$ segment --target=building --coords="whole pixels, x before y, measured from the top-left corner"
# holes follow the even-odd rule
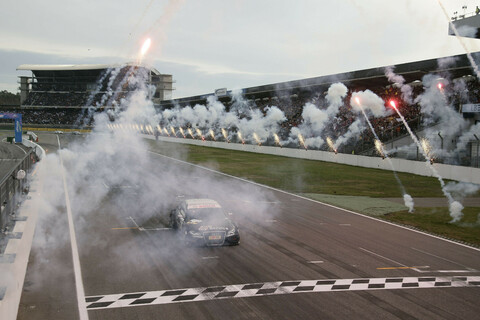
[[[467,14],[465,13],[462,15],[457,15],[457,13],[451,18],[451,22],[449,26],[448,34],[453,36],[457,35],[462,37],[466,37],[480,39],[480,8],[478,11]]]
[[[31,71],[31,76],[19,76],[21,102],[22,106],[37,106],[46,107],[50,106],[73,107],[85,107],[89,106],[108,107],[118,104],[119,99],[126,97],[131,92],[135,90],[141,85],[148,85],[156,89],[149,92],[154,103],[158,103],[163,100],[172,99],[173,87],[173,75],[162,74],[156,69],[140,65],[132,64],[59,65],[35,65],[23,64],[16,69]]]

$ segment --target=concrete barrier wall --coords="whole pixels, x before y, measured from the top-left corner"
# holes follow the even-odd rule
[[[36,154],[40,160],[42,159],[45,154],[45,151],[37,144],[31,141],[24,137],[22,141],[22,144],[26,146],[34,149]]]
[[[20,238],[9,239],[3,256],[11,259],[0,263],[0,289],[4,287],[5,293],[2,300],[0,298],[0,319],[5,320],[13,320],[17,318],[18,310],[31,248],[36,225],[39,207],[38,203],[41,203],[43,187],[43,178],[47,173],[44,163],[41,161],[36,164],[35,174],[29,178],[31,179],[29,198],[24,202],[19,210],[18,217],[23,218],[15,222],[15,226],[11,233],[16,234],[21,234]],[[33,142],[23,139],[23,144],[32,147],[36,147],[39,153],[40,160],[45,156],[45,152],[43,148]]]
[[[220,142],[167,137],[159,136],[158,140],[169,142],[195,145],[250,152],[304,159],[331,162],[361,167],[378,169],[391,171],[393,166],[397,172],[402,172],[415,174],[425,176],[435,176],[435,171],[444,179],[480,184],[480,168],[467,167],[450,165],[435,163],[431,166],[426,162],[394,158],[391,159],[391,165],[388,159],[383,159],[380,157],[370,157],[358,155],[344,154],[336,154],[332,152],[300,149],[284,148],[269,146],[260,146],[256,145]],[[155,139],[152,135],[143,135],[143,137],[150,139]]]

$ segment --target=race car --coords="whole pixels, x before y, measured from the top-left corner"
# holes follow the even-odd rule
[[[211,246],[234,245],[238,245],[240,241],[239,231],[238,227],[223,210],[217,201],[209,199],[188,199],[182,201],[170,214],[170,225],[183,239],[186,245],[202,245]]]

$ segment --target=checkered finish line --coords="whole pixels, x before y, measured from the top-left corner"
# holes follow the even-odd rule
[[[389,289],[464,287],[480,287],[480,276],[468,276],[464,277],[421,277],[387,278],[320,280],[287,281],[231,285],[197,288],[192,288],[130,293],[86,297],[87,309],[91,310],[96,309],[115,308],[148,305],[164,304],[222,299],[298,293],[315,292],[356,291]]]

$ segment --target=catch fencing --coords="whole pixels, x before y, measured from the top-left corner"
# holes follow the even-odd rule
[[[15,218],[16,211],[19,207],[21,203],[25,198],[28,192],[29,184],[27,176],[22,178],[22,174],[18,172],[22,170],[27,174],[36,162],[37,160],[37,156],[34,149],[30,149],[20,162],[7,173],[0,182],[0,234],[8,231],[8,227]]]

